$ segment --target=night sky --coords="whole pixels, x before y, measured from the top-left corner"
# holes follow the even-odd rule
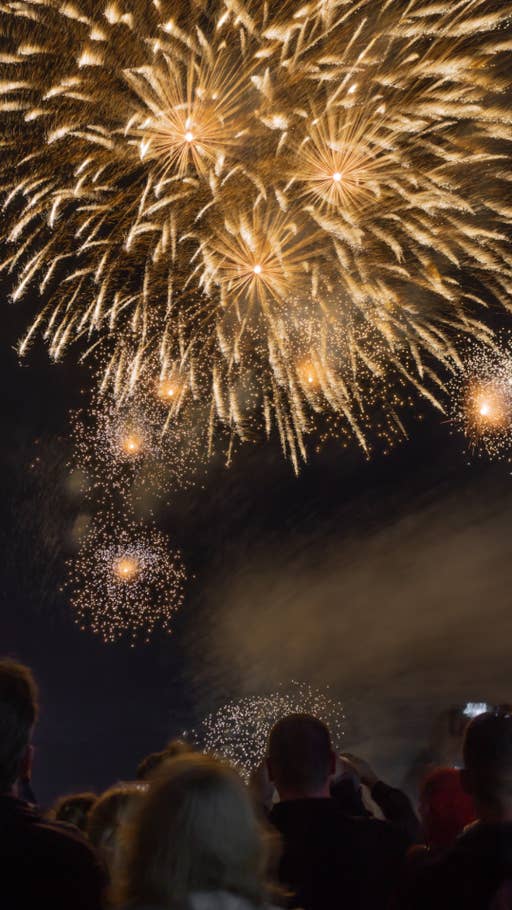
[[[178,496],[158,513],[158,524],[180,544],[190,574],[185,603],[170,638],[157,638],[149,646],[107,645],[74,625],[63,590],[74,524],[87,507],[69,480],[69,410],[78,406],[89,374],[76,366],[76,352],[71,351],[63,364],[51,364],[40,344],[20,367],[13,346],[28,318],[27,308],[6,305],[2,367],[3,408],[2,485],[1,651],[29,663],[41,686],[42,713],[36,736],[35,789],[43,804],[72,788],[103,788],[117,779],[130,779],[140,759],[229,698],[266,691],[292,678],[320,685],[329,684],[347,706],[347,739],[398,779],[438,709],[464,700],[505,700],[512,693],[512,672],[507,651],[512,631],[510,519],[512,500],[510,465],[481,460],[469,465],[461,441],[442,417],[423,406],[424,420],[410,420],[411,439],[387,456],[377,452],[371,461],[333,441],[296,478],[275,444],[243,450],[229,470],[215,460],[203,487]]]

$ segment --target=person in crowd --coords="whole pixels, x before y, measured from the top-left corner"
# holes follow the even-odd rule
[[[87,821],[87,834],[90,842],[101,856],[108,870],[112,870],[120,829],[123,824],[128,821],[137,802],[146,791],[147,785],[142,782],[129,782],[115,785],[106,791],[96,800],[89,813]]]
[[[399,906],[411,910],[449,910],[503,910],[512,908],[512,715],[507,711],[497,710],[474,717],[467,729],[463,748],[464,766],[461,775],[463,785],[473,799],[477,821],[463,832],[449,850],[421,869],[400,901]]]
[[[52,809],[48,814],[48,819],[67,823],[73,825],[84,833],[87,823],[87,818],[89,811],[97,799],[96,793],[88,792],[69,795],[59,798]]]
[[[385,821],[361,817],[349,817],[331,796],[330,787],[336,764],[329,731],[321,721],[307,714],[294,714],[281,719],[270,732],[267,755],[269,774],[279,794],[280,802],[274,805],[270,813],[270,820],[281,835],[283,843],[279,874],[282,885],[293,893],[288,906],[314,910],[347,907],[351,909],[385,907],[401,873],[410,839],[402,831]]]
[[[184,741],[179,739],[173,739],[168,743],[164,749],[159,752],[152,753],[144,758],[140,763],[137,769],[136,776],[137,780],[142,781],[148,780],[164,762],[171,758],[188,753],[192,751],[192,747]]]
[[[115,881],[114,892],[117,905],[130,909],[147,907],[177,910],[251,910],[265,906],[268,890],[265,878],[268,848],[252,807],[250,796],[239,776],[231,767],[204,755],[189,753],[170,760],[162,766],[139,805],[131,822],[125,829]]]
[[[101,865],[92,850],[78,832],[74,832],[69,827],[44,819],[36,809],[18,798],[18,781],[30,781],[33,757],[31,734],[38,714],[38,698],[36,684],[28,667],[4,658],[0,663],[0,903],[2,907],[18,910],[41,907],[59,910],[98,910],[102,907],[105,878]]]
[[[468,825],[474,822],[476,817],[473,799],[464,789],[460,770],[449,767],[436,769],[428,775],[421,787],[420,793],[419,808],[427,850],[433,855],[452,847],[458,837]]]
[[[340,757],[341,765],[341,772],[331,783],[331,796],[339,801],[346,814],[372,816],[363,799],[361,784],[365,787],[370,799],[380,811],[384,819],[401,828],[412,843],[417,844],[423,843],[423,837],[419,820],[408,797],[400,790],[385,783],[365,760],[347,753]],[[352,790],[356,795],[349,803],[347,789],[342,789],[347,779],[352,783]]]

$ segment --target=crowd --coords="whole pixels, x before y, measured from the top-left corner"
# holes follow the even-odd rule
[[[33,758],[31,736],[38,714],[37,686],[29,669],[10,660],[0,660],[0,906],[13,910],[44,907],[53,910],[252,910],[275,907],[329,910],[388,908],[392,910],[504,910],[512,907],[512,714],[503,708],[476,716],[465,730],[463,768],[434,769],[422,782],[417,815],[407,795],[383,782],[366,762],[352,755],[335,755],[328,728],[308,714],[292,714],[279,721],[270,732],[266,760],[247,786],[232,767],[177,740],[140,763],[135,781],[116,785],[98,797],[91,792],[64,797],[45,815],[37,806],[30,786]]]

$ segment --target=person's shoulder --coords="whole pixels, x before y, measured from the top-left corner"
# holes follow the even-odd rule
[[[96,855],[79,830],[67,824],[47,819],[36,809],[25,805],[20,808],[17,814],[17,819],[15,839],[25,842],[28,850],[32,850],[71,862],[80,862],[86,864],[97,864],[98,861]]]

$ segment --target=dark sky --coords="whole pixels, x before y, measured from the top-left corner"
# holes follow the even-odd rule
[[[6,306],[1,386],[4,390],[2,464],[1,652],[19,657],[33,667],[41,688],[42,713],[37,732],[36,791],[43,802],[68,789],[105,786],[116,779],[130,779],[139,759],[228,698],[263,691],[292,678],[321,685],[329,683],[347,706],[350,735],[372,758],[399,773],[439,707],[468,699],[504,700],[512,692],[507,643],[512,632],[510,510],[512,503],[510,468],[507,464],[467,463],[460,439],[451,433],[449,424],[424,408],[425,420],[411,422],[412,439],[386,457],[378,454],[369,462],[333,442],[295,478],[275,446],[249,448],[229,470],[214,462],[204,487],[183,495],[157,518],[164,529],[171,527],[183,551],[190,575],[185,603],[172,636],[134,649],[123,643],[108,646],[74,626],[62,589],[71,528],[83,505],[68,484],[68,411],[80,403],[80,391],[89,377],[74,365],[73,351],[61,365],[52,365],[39,345],[21,367],[12,346],[27,317],[25,310]]]

